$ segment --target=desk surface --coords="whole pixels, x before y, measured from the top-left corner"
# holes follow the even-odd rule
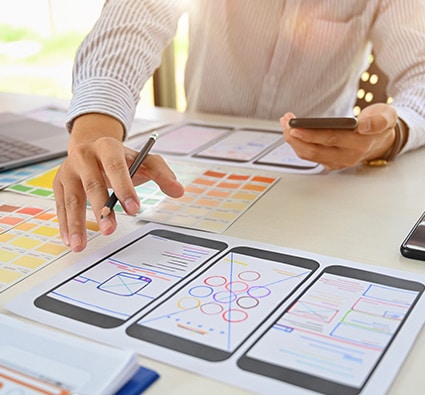
[[[360,167],[344,171],[318,175],[304,175],[270,172],[281,177],[277,184],[226,231],[226,235],[259,241],[354,261],[418,273],[425,274],[425,262],[406,259],[399,254],[399,245],[425,208],[425,180],[423,174],[425,167],[425,151],[421,149],[403,156],[389,166],[381,168]],[[162,378],[146,392],[149,394],[209,394],[246,394],[243,390],[161,363],[141,357],[140,362],[158,371]],[[69,254],[0,294],[0,312],[8,314],[3,307],[5,303],[35,285],[50,277],[103,245],[121,237],[138,226],[134,218],[120,215],[118,231],[112,236],[94,238],[84,252],[77,254]],[[425,334],[423,330],[389,391],[390,395],[423,393],[425,382],[422,365],[425,354]],[[9,94],[0,94],[0,111],[24,111],[50,104],[65,104],[46,97],[38,97]],[[154,121],[166,120],[173,122],[182,120],[185,115],[171,110],[152,108],[138,109],[137,116]],[[1,191],[1,200],[11,200],[20,203],[30,202],[37,205],[37,199]],[[241,119],[202,115],[203,120],[241,123]],[[252,120],[252,124],[270,126],[271,122]]]

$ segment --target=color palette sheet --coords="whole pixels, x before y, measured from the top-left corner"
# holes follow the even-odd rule
[[[35,175],[35,176],[16,183],[6,188],[7,191],[16,192],[32,196],[50,198],[54,199],[53,186],[53,180],[60,166],[55,166]]]
[[[0,190],[15,184],[24,183],[25,180],[36,177],[38,175],[53,168],[58,166],[63,160],[63,158],[59,158],[43,162],[6,171],[0,173]],[[38,193],[34,193],[35,195]]]
[[[169,165],[173,170],[181,183],[185,186],[186,192],[182,198],[174,199],[169,197],[161,191],[157,184],[151,181],[135,188],[141,203],[141,210],[138,215],[142,220],[220,233],[226,229],[267,191],[279,178],[267,176],[249,169],[240,169],[234,171],[221,167],[182,161],[169,161]],[[53,198],[52,183],[58,167],[56,167],[6,189],[11,191],[40,197]],[[119,203],[113,209],[119,213],[125,212]]]
[[[56,214],[50,210],[39,207],[19,205],[0,202],[0,292],[9,287],[62,256],[71,251],[62,241],[59,234],[59,228]],[[87,220],[87,235],[90,240],[100,233],[95,220]]]
[[[277,182],[279,178],[271,177],[250,170],[246,171],[240,170],[235,171],[220,167],[208,167],[186,162],[170,162],[170,166],[177,175],[179,180],[185,187],[185,195],[178,199],[171,198],[162,193],[156,184],[150,182],[143,187],[143,191],[138,188],[142,208],[139,216],[143,220],[219,233],[225,230]]]

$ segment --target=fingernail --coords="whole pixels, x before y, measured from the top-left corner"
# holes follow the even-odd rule
[[[105,216],[107,217],[102,218],[99,223],[99,227],[102,234],[107,234],[111,233],[108,231],[114,226],[112,221],[110,217],[109,216]]]
[[[127,213],[132,214],[136,214],[139,210],[139,204],[133,199],[131,198],[124,201],[124,207]]]
[[[61,237],[63,241],[66,246],[70,246],[70,244],[69,237],[67,233],[63,233],[61,236]]]
[[[371,131],[371,123],[370,119],[366,119],[361,122],[359,122],[358,129],[360,133],[367,133]]]
[[[78,251],[81,249],[82,245],[82,241],[81,237],[77,234],[72,234],[69,240],[69,244],[72,250],[74,251]]]

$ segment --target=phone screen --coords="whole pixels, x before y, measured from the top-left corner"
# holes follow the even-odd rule
[[[422,284],[356,269],[339,266],[333,266],[324,270],[316,281],[305,291],[238,361],[238,366],[243,369],[327,394],[355,394],[359,393],[425,288]]]
[[[192,281],[181,288],[165,301],[146,314],[137,322],[128,327],[126,332],[131,336],[207,360],[218,361],[228,358],[261,323],[318,268],[319,264],[313,260],[245,247],[236,247],[212,264]]]
[[[227,128],[214,127],[192,124],[188,124],[179,127],[167,133],[161,134],[152,150],[152,151],[166,154],[183,155],[191,154],[197,151],[206,145],[214,141],[223,135],[228,134],[231,130]]]
[[[110,328],[120,325],[175,285],[219,252],[228,247],[225,243],[217,241],[184,235],[165,230],[154,230],[129,244],[117,252],[101,260],[72,278],[66,281],[35,300],[35,305],[40,308],[97,326]]]
[[[254,130],[238,130],[221,139],[216,143],[199,152],[194,156],[200,157],[240,162],[247,162],[256,158],[256,157],[274,144],[282,140],[282,134],[280,133]]]

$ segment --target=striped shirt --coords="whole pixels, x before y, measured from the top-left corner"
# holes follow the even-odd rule
[[[185,74],[185,86],[188,110],[193,111],[276,120],[289,110],[299,116],[337,116],[352,115],[360,76],[367,66],[368,55],[373,46],[376,62],[389,78],[387,94],[393,98],[392,104],[410,129],[409,139],[403,152],[425,144],[425,2],[421,0],[141,0],[106,0],[99,19],[78,50],[73,70],[73,95],[68,116],[68,122],[83,113],[96,112],[108,114],[118,119],[128,128],[132,121],[142,87],[160,63],[162,51],[171,41],[176,31],[178,19],[186,10],[189,15],[189,51]]]

